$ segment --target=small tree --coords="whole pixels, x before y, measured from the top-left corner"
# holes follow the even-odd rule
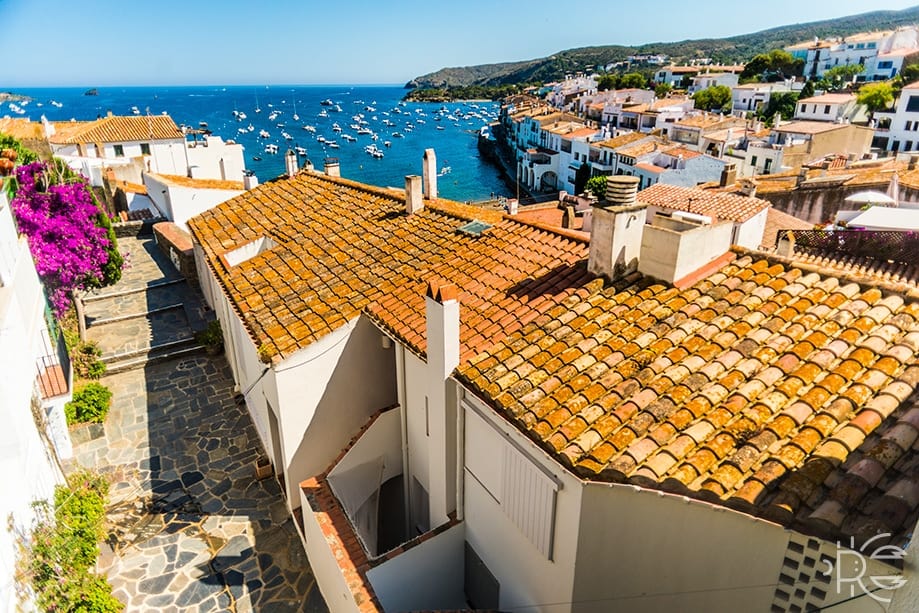
[[[860,64],[848,64],[833,67],[826,71],[819,81],[818,86],[822,89],[832,91],[837,91],[844,88],[854,81],[856,75],[861,74],[864,70],[864,66]]]
[[[790,119],[795,115],[796,103],[799,98],[797,94],[790,92],[785,92],[781,93],[774,93],[770,98],[769,103],[757,111],[757,117],[764,121],[770,126],[776,113],[779,113],[783,119]]]
[[[593,195],[599,200],[605,198],[606,190],[607,176],[594,176],[587,181],[585,189]]]
[[[672,90],[672,86],[667,83],[660,83],[655,86],[654,90],[656,98],[665,98]]]
[[[807,80],[799,94],[799,99],[807,98],[813,96],[815,92],[814,82],[811,80]]]
[[[881,110],[888,108],[893,102],[894,98],[893,89],[890,83],[886,82],[867,83],[861,87],[857,94],[857,102],[866,106],[869,112],[869,121],[873,120],[875,112]]]
[[[696,109],[709,110],[716,109],[723,110],[730,110],[732,102],[732,89],[724,85],[716,85],[706,89],[698,91],[693,97]]]
[[[614,74],[608,74],[602,76],[598,81],[598,91],[602,91],[613,90],[617,88],[619,81],[618,75]]]
[[[624,89],[635,88],[644,88],[647,83],[645,76],[640,73],[632,72],[623,75],[619,82],[619,87]]]

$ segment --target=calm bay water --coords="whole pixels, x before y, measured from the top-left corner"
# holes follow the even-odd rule
[[[246,165],[262,182],[284,173],[284,151],[298,146],[304,148],[307,156],[320,170],[325,157],[338,157],[343,177],[380,186],[403,187],[405,174],[420,174],[423,149],[435,148],[439,169],[450,169],[438,179],[440,195],[455,200],[482,200],[493,194],[510,195],[497,170],[478,156],[476,134],[497,112],[496,102],[413,103],[399,104],[406,90],[395,86],[199,86],[191,87],[153,87],[97,88],[97,96],[86,96],[83,88],[16,89],[32,99],[28,104],[18,103],[26,113],[18,114],[6,104],[0,104],[0,115],[19,116],[38,120],[43,113],[49,120],[91,120],[110,111],[117,115],[130,115],[134,106],[141,114],[166,112],[179,124],[197,127],[203,121],[214,134],[241,143],[245,149]],[[373,142],[385,155],[375,159],[363,149]],[[368,128],[379,136],[374,142],[369,134],[358,134],[352,124]],[[266,144],[277,144],[278,154],[266,153]],[[318,141],[318,137],[336,141],[338,149]],[[354,143],[343,138],[344,133],[355,137]],[[342,128],[340,133],[333,131],[335,122]],[[339,107],[325,105],[321,101],[330,101]],[[303,126],[314,126],[315,132],[305,130]],[[259,137],[263,129],[269,137]]]

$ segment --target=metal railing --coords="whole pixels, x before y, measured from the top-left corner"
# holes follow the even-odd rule
[[[42,334],[43,353],[36,360],[36,376],[41,397],[46,399],[66,394],[69,389],[71,366],[70,359],[62,335],[58,329],[48,330],[48,336]]]
[[[795,251],[816,255],[824,255],[828,254],[866,258],[878,261],[890,261],[906,264],[916,264],[919,260],[919,235],[915,232],[859,230],[780,230],[777,237],[779,241],[793,237]]]

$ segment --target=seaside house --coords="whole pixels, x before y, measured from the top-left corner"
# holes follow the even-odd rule
[[[864,71],[856,76],[855,80],[859,82],[889,79],[897,75],[908,58],[919,53],[919,26],[906,26],[891,30],[860,33],[840,38],[822,40],[816,37],[813,41],[800,43],[784,48],[796,58],[805,60],[804,76],[814,79],[822,77],[826,71],[834,67],[854,64],[863,65]]]
[[[716,86],[724,86],[732,88],[738,85],[739,78],[739,74],[732,72],[710,72],[694,76],[691,80],[691,84],[686,92],[691,95],[699,91]]]
[[[732,112],[736,114],[745,114],[751,111],[755,112],[767,106],[773,94],[786,93],[798,91],[803,87],[803,83],[796,85],[792,79],[784,82],[768,83],[749,83],[732,86]]]
[[[919,150],[919,82],[914,82],[904,86],[894,108],[888,111],[874,113],[878,124],[875,128],[875,137],[872,145],[884,150],[896,152],[907,152]]]
[[[846,123],[854,121],[864,115],[863,110],[857,103],[855,94],[846,93],[827,93],[821,95],[798,99],[794,119],[799,120],[822,121],[841,123]]]
[[[656,141],[657,137],[637,132],[625,132],[607,140],[590,144],[590,156],[592,167],[592,176],[617,174],[618,166],[618,158],[617,153],[621,148],[642,143]]]
[[[732,116],[726,116],[715,113],[701,112],[695,112],[675,121],[671,125],[669,131],[669,138],[690,148],[701,151],[706,145],[704,137],[710,133],[733,128],[741,132],[745,129],[746,123],[744,119]]]
[[[109,115],[92,121],[78,122],[50,122],[43,118],[41,125],[52,153],[63,160],[76,171],[87,177],[92,185],[101,187],[106,170],[111,169],[117,179],[138,184],[143,182],[141,176],[145,172],[224,180],[242,181],[245,169],[242,145],[225,141],[201,130],[181,129],[168,115],[122,116]]]
[[[840,155],[857,160],[868,154],[873,136],[873,129],[846,123],[841,123],[806,120],[783,122],[774,125],[768,137],[749,141],[745,153],[745,168],[756,174],[765,174],[794,171],[810,161],[821,159],[828,155]]]
[[[258,187],[190,220],[203,290],[221,319],[233,373],[293,507],[299,507],[306,550],[326,602],[339,611],[416,610],[454,608],[587,612],[622,605],[631,611],[690,610],[806,610],[833,605],[844,611],[858,610],[844,581],[852,567],[837,564],[854,548],[904,544],[919,518],[919,489],[911,471],[918,437],[919,329],[915,276],[880,277],[866,259],[857,279],[830,258],[767,255],[731,245],[735,223],[678,212],[650,215],[634,177],[610,177],[607,196],[592,209],[590,238],[437,199],[433,165],[425,164],[425,177],[407,177],[405,193],[308,172]],[[896,564],[867,559],[870,576],[899,574]]]
[[[662,68],[655,72],[653,79],[655,83],[662,84],[667,84],[675,88],[688,88],[692,83],[692,79],[697,76],[704,73],[715,74],[738,74],[743,71],[744,65],[709,65],[697,64],[695,65],[685,65],[681,66],[671,65]]]
[[[58,328],[47,315],[48,311],[43,289],[30,254],[26,239],[18,234],[5,190],[0,190],[0,366],[4,375],[0,378],[0,420],[4,424],[0,436],[0,464],[4,477],[0,486],[0,512],[7,528],[0,532],[0,609],[12,611],[21,609],[16,585],[21,544],[17,537],[28,534],[36,514],[35,502],[53,502],[54,487],[64,481],[59,461],[72,456],[72,449],[63,408],[72,397],[72,376],[69,358]]]
[[[159,215],[172,222],[184,230],[188,230],[187,221],[198,214],[245,191],[245,186],[243,182],[225,180],[193,178],[168,174],[144,173],[143,178],[145,191]]]

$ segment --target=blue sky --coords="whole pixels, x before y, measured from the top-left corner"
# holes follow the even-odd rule
[[[729,36],[784,25],[884,9],[901,9],[916,4],[917,0],[866,2],[862,0],[773,0],[769,2],[693,2],[686,0],[659,0],[647,3],[612,0],[549,1],[545,0],[469,0],[446,2],[435,0],[282,0],[205,2],[198,0],[90,0],[83,2],[52,0],[0,0],[0,52],[5,59],[0,66],[0,90],[28,86],[103,86],[112,85],[400,83],[446,66],[461,66],[538,58],[567,48],[607,44],[627,44]]]

